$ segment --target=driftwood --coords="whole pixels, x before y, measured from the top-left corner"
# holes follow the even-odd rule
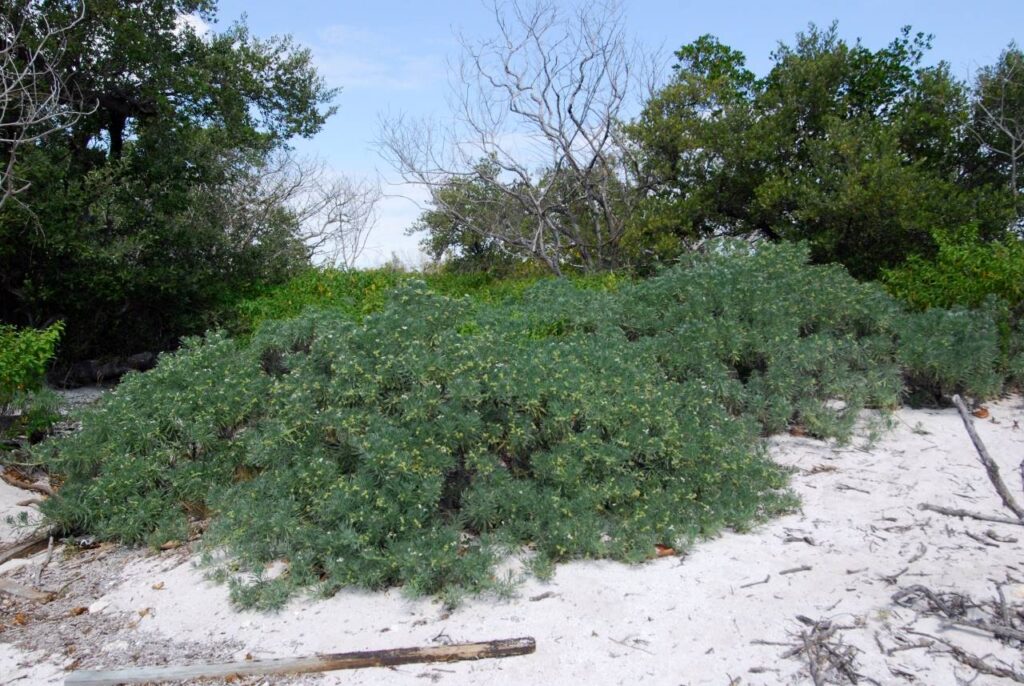
[[[52,534],[52,530],[48,529],[36,534],[23,542],[17,543],[7,549],[0,551],[0,565],[9,560],[29,556],[46,548],[48,540]]]
[[[963,517],[986,521],[1024,526],[1024,509],[1011,494],[1002,478],[997,463],[992,459],[980,437],[975,430],[972,417],[963,401],[959,395],[954,395],[952,400],[958,411],[990,481],[1005,507],[1012,512],[1015,518],[973,512],[961,509],[951,508],[925,503],[919,504],[919,509],[932,511],[949,516]],[[1024,462],[1021,466],[1022,478],[1024,480]]]
[[[1005,507],[1015,514],[1019,520],[1024,521],[1024,510],[1013,497],[1001,477],[999,468],[996,462],[992,459],[980,437],[975,430],[971,415],[959,395],[954,395],[952,399],[959,412],[968,433],[977,451],[980,460],[984,466],[991,482],[1001,499]]]
[[[39,493],[49,496],[55,494],[52,488],[48,483],[41,481],[31,482],[22,478],[15,472],[0,467],[0,478],[10,485],[14,487]]]
[[[535,640],[530,637],[440,646],[324,654],[307,657],[287,658],[215,664],[141,667],[104,671],[83,670],[70,673],[65,680],[65,686],[99,686],[206,678],[219,678],[279,674],[294,674],[431,662],[449,662],[506,657],[529,654],[535,652]]]
[[[55,598],[53,593],[41,591],[30,587],[21,585],[7,579],[0,578],[0,592],[17,597],[40,602],[47,602]]]

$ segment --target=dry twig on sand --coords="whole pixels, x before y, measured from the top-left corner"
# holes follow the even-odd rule
[[[839,630],[853,628],[836,624],[830,620],[824,619],[816,621],[804,616],[797,616],[797,620],[810,628],[800,632],[797,644],[785,644],[792,646],[780,657],[802,659],[806,661],[809,674],[815,686],[821,686],[827,683],[843,683],[858,684],[862,681],[877,684],[878,682],[857,672],[855,668],[855,661],[858,649],[851,645],[843,643],[842,637],[837,635]],[[760,644],[773,644],[761,640]]]
[[[1002,478],[998,465],[991,457],[983,442],[975,429],[971,415],[962,399],[959,395],[954,395],[952,400],[957,409],[991,483],[1000,497],[1004,506],[1014,514],[1014,518],[976,513],[965,510],[945,507],[924,503],[920,504],[919,508],[951,516],[972,518],[977,520],[1011,524],[1024,526],[1024,509],[1011,494]],[[1022,479],[1024,479],[1024,462],[1021,466]]]
[[[410,648],[316,655],[311,657],[287,658],[218,664],[174,665],[129,668],[121,670],[71,672],[65,681],[67,685],[94,686],[110,684],[159,682],[201,678],[225,678],[251,675],[296,674],[430,662],[448,662],[527,655],[536,651],[534,638],[524,637],[476,643],[456,644],[432,647]]]
[[[998,640],[1024,642],[1024,632],[1014,626],[1013,615],[1001,588],[997,584],[998,600],[986,603],[975,603],[965,595],[953,592],[937,593],[920,584],[899,590],[892,598],[895,604],[905,607],[910,607],[925,602],[918,610],[923,614],[941,617],[951,626],[969,628],[986,633]],[[997,665],[967,651],[944,638],[921,634],[942,644],[955,659],[981,673],[1010,679],[1024,684],[1024,674],[1008,666]],[[982,616],[978,618],[979,611]]]

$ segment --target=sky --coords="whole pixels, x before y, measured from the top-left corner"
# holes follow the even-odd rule
[[[458,31],[471,39],[491,37],[495,32],[493,15],[482,0],[220,0],[214,30],[223,29],[243,16],[255,36],[288,34],[312,51],[317,68],[330,86],[342,88],[335,102],[339,111],[313,139],[292,142],[299,153],[322,157],[338,174],[381,179],[385,196],[360,266],[377,266],[396,256],[409,267],[424,262],[417,246],[421,237],[405,235],[422,209],[412,199],[425,194],[397,184],[397,175],[379,155],[374,145],[381,115],[444,118],[449,112],[445,98],[449,84],[448,65],[459,57]],[[956,1],[871,0],[839,2],[834,0],[761,2],[656,0],[622,0],[627,30],[648,49],[670,56],[672,51],[708,32],[746,55],[748,67],[760,76],[771,68],[770,54],[780,40],[791,44],[793,36],[812,22],[822,27],[838,20],[840,35],[849,41],[859,38],[872,50],[885,46],[908,24],[918,31],[934,34],[933,49],[924,59],[930,63],[947,61],[956,76],[967,80],[981,66],[992,63],[1011,40],[1024,43],[1024,0]]]

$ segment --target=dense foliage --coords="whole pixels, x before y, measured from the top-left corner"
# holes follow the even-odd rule
[[[41,390],[47,365],[52,359],[63,329],[62,323],[58,322],[44,329],[21,329],[0,324],[0,435],[33,434],[43,430],[56,420],[57,415],[52,395]]]
[[[44,329],[40,330],[0,325],[0,406],[15,393],[34,390],[42,384],[47,364],[52,357],[62,332],[63,325],[60,321]]]
[[[39,13],[55,26],[69,26],[57,70],[74,108],[85,113],[71,125],[18,152],[16,176],[29,187],[0,209],[0,321],[31,325],[61,316],[68,324],[61,351],[65,359],[166,348],[182,333],[203,331],[220,311],[257,285],[282,281],[307,262],[307,249],[296,237],[295,219],[285,208],[255,217],[236,206],[251,201],[232,192],[242,179],[259,172],[269,154],[293,137],[314,135],[332,110],[327,105],[334,93],[318,78],[309,53],[286,38],[253,37],[242,23],[200,36],[182,17],[194,13],[212,22],[214,3],[207,0],[161,0],[141,3],[124,0],[92,0],[82,5],[58,0],[15,1],[9,12]]]
[[[772,69],[760,76],[747,69],[745,55],[707,34],[680,48],[668,82],[648,97],[636,119],[618,125],[625,134],[616,158],[626,163],[609,209],[626,228],[602,243],[602,259],[596,263],[581,260],[575,243],[554,244],[546,260],[538,260],[530,245],[507,240],[509,235],[532,237],[539,225],[515,188],[520,179],[498,184],[502,169],[489,158],[433,187],[433,203],[414,228],[425,232],[424,247],[456,269],[506,270],[530,261],[557,272],[566,265],[593,271],[610,266],[649,274],[711,237],[725,235],[807,241],[817,262],[841,262],[856,277],[868,280],[914,256],[929,258],[937,251],[937,236],[973,226],[977,242],[999,239],[1024,218],[1024,57],[1012,43],[995,64],[981,69],[972,85],[956,79],[947,63],[927,64],[932,37],[906,29],[886,46],[875,49],[842,38],[836,25],[824,28],[812,26],[772,52]],[[602,221],[568,197],[559,198],[556,169],[537,184],[554,203],[551,214],[573,224],[574,236],[597,228]]]
[[[423,594],[489,588],[495,558],[526,545],[540,570],[558,559],[602,556],[636,561],[652,555],[656,544],[680,546],[725,526],[741,528],[790,504],[783,474],[766,459],[758,437],[798,424],[814,436],[846,436],[860,408],[894,406],[901,390],[896,340],[902,309],[879,288],[855,283],[840,267],[807,267],[805,249],[784,245],[753,252],[743,245],[722,245],[656,277],[611,291],[578,288],[566,280],[540,281],[519,297],[478,305],[432,293],[421,281],[403,281],[381,308],[355,321],[338,310],[311,309],[293,320],[267,322],[246,342],[215,333],[163,358],[155,371],[129,377],[102,405],[85,415],[82,433],[45,445],[40,456],[67,481],[45,511],[63,529],[134,542],[184,539],[197,521],[211,517],[206,543],[230,552],[221,568],[241,604],[275,605],[299,587],[382,586],[401,583]],[[267,564],[287,560],[288,573],[273,580],[262,577]]]
[[[931,38],[906,31],[886,47],[876,50],[840,39],[835,25],[825,30],[812,26],[791,45],[782,44],[773,55],[774,66],[763,79],[746,69],[744,56],[707,35],[679,50],[673,81],[648,101],[641,116],[628,127],[640,150],[642,185],[652,194],[636,219],[630,245],[640,258],[649,250],[662,259],[674,257],[696,240],[725,232],[809,241],[816,260],[842,262],[856,276],[868,279],[914,255],[930,256],[935,250],[934,233],[973,224],[982,240],[1002,235],[1014,218],[1012,198],[1018,183],[1008,165],[981,164],[992,138],[971,125],[969,88],[952,77],[948,65],[923,66],[922,60]]]
[[[1024,241],[1015,236],[1008,236],[1003,241],[983,242],[978,240],[976,234],[969,232],[956,236],[938,236],[938,254],[930,260],[915,256],[900,267],[886,272],[882,280],[889,291],[917,308],[962,306],[972,308],[980,307],[991,295],[1004,300],[1018,316],[1024,313]]]
[[[330,268],[308,268],[284,283],[263,289],[259,295],[242,301],[234,307],[229,327],[236,333],[249,334],[265,321],[293,318],[309,307],[329,309],[347,318],[358,321],[368,314],[382,310],[388,295],[397,285],[421,279],[434,293],[454,297],[468,296],[473,303],[492,303],[521,297],[530,286],[547,277],[535,274],[497,276],[487,272],[467,272],[444,270],[424,274],[404,272],[389,268],[366,270],[341,270]],[[573,275],[567,278],[574,284],[585,289],[613,290],[627,281],[626,277],[611,272],[597,275]]]

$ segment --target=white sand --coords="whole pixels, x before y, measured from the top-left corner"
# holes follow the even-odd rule
[[[857,648],[856,671],[881,683],[911,683],[952,686],[975,677],[976,672],[937,650],[909,649],[886,655],[880,650],[898,646],[898,636],[921,641],[906,628],[941,636],[991,661],[1001,658],[1021,670],[1023,654],[977,633],[942,627],[937,620],[893,605],[891,595],[902,587],[920,583],[936,591],[958,590],[979,600],[993,598],[995,582],[1024,580],[1022,545],[991,540],[986,546],[966,534],[1024,537],[1023,527],[952,518],[916,509],[926,502],[1004,515],[955,410],[900,410],[893,429],[871,448],[837,448],[814,440],[785,436],[772,439],[772,454],[779,463],[797,468],[791,484],[803,501],[802,512],[779,518],[746,534],[729,533],[697,545],[684,558],[664,558],[634,567],[610,562],[582,562],[560,566],[551,582],[526,581],[512,600],[470,599],[447,617],[437,602],[406,599],[399,590],[382,593],[346,592],[324,601],[297,600],[279,614],[238,613],[230,608],[225,587],[211,584],[178,553],[131,556],[127,567],[110,570],[115,582],[104,597],[83,602],[123,625],[118,631],[127,643],[170,637],[210,643],[233,639],[244,645],[236,657],[267,658],[527,636],[537,639],[535,655],[479,662],[337,672],[322,678],[327,684],[423,684],[425,679],[451,686],[474,684],[755,684],[810,683],[803,659],[781,659],[785,646],[752,644],[756,640],[792,643],[803,627],[796,614],[849,626],[836,635]],[[975,422],[1013,493],[1023,495],[1017,466],[1024,454],[1024,407],[1019,396],[990,405],[991,419]],[[58,683],[63,656],[31,657],[1,642],[13,639],[0,632],[0,683]],[[1024,585],[1009,588],[1017,603],[1024,602]],[[151,607],[142,621],[126,622],[124,610],[135,616]],[[1004,683],[994,677],[980,676],[973,685]],[[10,504],[9,492],[0,489],[0,508]],[[881,577],[905,570],[894,584]],[[783,575],[782,571],[804,565],[812,569]]]

